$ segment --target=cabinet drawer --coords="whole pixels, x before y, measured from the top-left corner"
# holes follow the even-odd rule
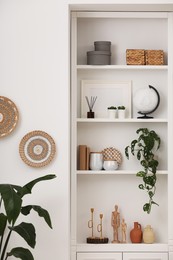
[[[122,253],[77,253],[77,260],[122,260]]]
[[[123,253],[123,260],[168,260],[168,253]]]

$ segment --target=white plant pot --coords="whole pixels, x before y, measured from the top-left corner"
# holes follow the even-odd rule
[[[118,169],[118,165],[117,161],[113,160],[106,160],[103,162],[103,166],[104,170],[109,170],[107,171],[116,170]]]
[[[108,109],[108,117],[111,119],[113,119],[117,117],[117,111],[114,109]]]
[[[122,110],[118,110],[118,118],[121,119],[122,119],[126,117],[126,110],[124,110],[120,109]]]

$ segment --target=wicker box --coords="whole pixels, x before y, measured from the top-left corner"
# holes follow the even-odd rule
[[[126,64],[129,65],[145,65],[145,50],[143,49],[127,49],[126,52]]]
[[[145,54],[146,65],[164,65],[164,54],[163,50],[147,50],[146,49]]]

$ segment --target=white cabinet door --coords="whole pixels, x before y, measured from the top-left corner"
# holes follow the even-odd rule
[[[168,253],[123,253],[123,260],[168,260]]]
[[[77,260],[122,260],[122,253],[77,253]]]

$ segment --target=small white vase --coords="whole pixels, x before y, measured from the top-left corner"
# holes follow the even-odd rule
[[[100,152],[91,152],[90,155],[90,170],[102,170],[103,166],[103,154]]]
[[[113,119],[117,117],[117,113],[116,109],[108,109],[108,117],[111,119]]]

